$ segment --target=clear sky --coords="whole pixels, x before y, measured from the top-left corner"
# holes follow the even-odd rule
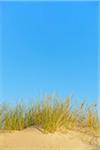
[[[17,3],[17,2],[12,3],[8,3],[1,3],[0,8],[2,8],[1,14],[2,18],[2,46],[1,50],[2,62],[1,64],[2,68],[0,72],[2,77],[1,78],[1,89],[0,96],[1,100],[9,100],[13,101],[20,98],[30,99],[32,97],[36,95],[47,93],[57,93],[60,95],[65,96],[73,94],[81,98],[87,97],[89,101],[97,99],[97,64],[98,42],[98,2],[33,2],[22,2]]]

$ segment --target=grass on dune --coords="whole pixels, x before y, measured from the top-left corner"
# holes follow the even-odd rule
[[[38,126],[42,128],[46,131],[50,132],[54,132],[64,127],[64,128],[69,129],[77,128],[81,129],[83,128],[96,129],[98,128],[100,124],[99,123],[96,111],[96,107],[95,105],[89,106],[85,106],[84,101],[80,106],[80,107],[76,109],[72,109],[71,98],[72,97],[68,97],[65,102],[57,97],[49,96],[46,96],[43,101],[36,104],[34,104],[34,103],[29,106],[24,105],[26,104],[20,103],[13,107],[6,105],[1,105],[0,108],[0,127],[1,129],[10,130],[21,130],[28,127],[33,126]]]

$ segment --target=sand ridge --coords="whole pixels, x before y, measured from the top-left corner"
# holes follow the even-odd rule
[[[85,142],[84,138],[85,139],[83,134],[77,132],[71,131],[67,131],[69,132],[65,134],[57,132],[58,133],[50,134],[45,134],[41,132],[42,131],[37,129],[37,128],[29,128],[22,131],[15,131],[10,133],[8,132],[3,133],[2,131],[0,134],[0,150],[87,150],[99,150],[99,148],[100,148],[98,143],[93,145],[94,144],[89,144],[89,142]],[[88,141],[87,138],[86,141]],[[82,139],[83,137],[83,141]]]

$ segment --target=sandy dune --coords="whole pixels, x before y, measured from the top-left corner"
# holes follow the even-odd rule
[[[35,128],[31,128],[21,131],[17,131],[9,133],[5,132],[7,133],[0,132],[0,150],[100,150],[99,144],[96,140],[98,139],[94,139],[95,143],[94,144],[95,146],[91,145],[93,144],[90,145],[89,141],[89,137],[84,137],[86,136],[81,133],[69,131],[65,134],[60,133],[50,134],[43,134],[42,132]],[[91,140],[93,140],[92,137]]]

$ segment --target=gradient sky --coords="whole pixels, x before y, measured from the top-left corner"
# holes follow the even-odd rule
[[[97,99],[97,62],[98,40],[98,2],[47,2],[18,2],[20,3],[14,2],[15,3],[8,2],[10,3],[1,3],[0,8],[2,8],[1,14],[2,18],[2,43],[1,54],[2,58],[1,65],[2,66],[1,73],[1,85],[0,99],[13,101],[20,98],[29,99],[33,96],[46,93],[56,93],[62,96],[66,96],[72,94],[76,95],[81,99],[85,97],[90,101]]]

